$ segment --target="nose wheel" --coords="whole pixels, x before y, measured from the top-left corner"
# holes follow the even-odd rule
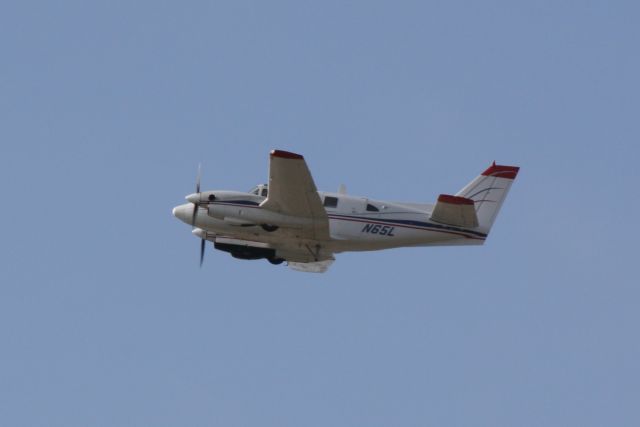
[[[279,265],[283,263],[285,260],[281,258],[268,258],[268,260],[271,264],[275,265]]]
[[[261,225],[261,226],[263,230],[267,231],[268,232],[272,232],[276,231],[279,227],[274,225],[264,224]]]

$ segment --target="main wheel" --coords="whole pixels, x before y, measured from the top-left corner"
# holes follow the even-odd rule
[[[274,225],[264,224],[261,225],[262,229],[268,232],[272,232],[276,231],[279,227]]]
[[[279,265],[283,263],[285,260],[281,258],[268,258],[268,260],[271,264],[275,265]]]

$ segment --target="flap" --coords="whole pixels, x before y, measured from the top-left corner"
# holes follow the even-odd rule
[[[294,262],[288,262],[288,266],[292,269],[296,271],[304,272],[317,273],[325,273],[334,261],[332,258],[328,260],[315,262],[304,263]]]

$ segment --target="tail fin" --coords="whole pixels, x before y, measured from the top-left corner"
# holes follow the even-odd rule
[[[456,194],[456,196],[473,200],[479,225],[479,230],[483,232],[488,233],[491,228],[496,217],[519,170],[520,167],[496,165],[495,161],[491,166]]]

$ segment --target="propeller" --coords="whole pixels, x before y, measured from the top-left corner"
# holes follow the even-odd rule
[[[192,232],[193,235],[199,238],[200,238],[200,267],[202,267],[204,258],[206,242],[207,240],[207,235],[208,233],[204,230],[199,228],[195,228]]]
[[[199,201],[200,197],[199,197],[201,190],[200,192],[201,182],[201,164],[199,164],[198,167],[198,171],[196,179],[196,190],[195,194],[198,196],[197,198]],[[191,224],[193,228],[195,225],[197,215],[199,208],[199,202],[193,202],[194,206]]]
[[[204,258],[205,248],[205,243],[206,243],[205,239],[201,239],[200,252],[200,268],[202,267]]]
[[[199,164],[196,179],[196,190],[194,194],[187,196],[187,198],[193,205],[193,212],[191,222],[193,233],[201,236],[200,249],[200,268],[203,264],[206,241],[205,236],[200,234],[201,230],[195,228],[196,221],[198,212],[200,207],[201,191],[201,177],[202,173],[201,169],[201,164]],[[195,233],[197,229],[198,233]]]

